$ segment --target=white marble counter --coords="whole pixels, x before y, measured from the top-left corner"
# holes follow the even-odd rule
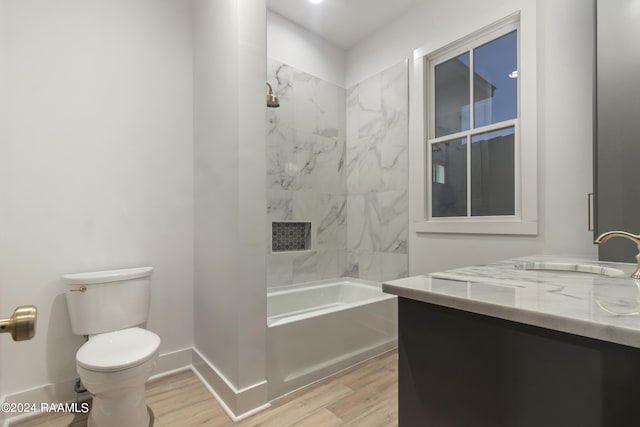
[[[383,283],[384,292],[415,300],[583,336],[640,348],[640,282],[629,277],[635,269],[635,264],[598,262],[593,260],[544,256],[531,256],[479,266],[461,268],[423,276],[416,276]],[[554,263],[553,268],[579,265],[579,271],[545,271],[524,269],[530,267],[542,267]]]

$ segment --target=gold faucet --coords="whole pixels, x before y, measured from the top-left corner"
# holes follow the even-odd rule
[[[638,253],[636,256],[637,264],[637,268],[635,272],[630,276],[635,279],[640,279],[640,235],[636,235],[623,231],[611,231],[601,234],[594,242],[598,244],[605,242],[611,238],[616,237],[623,237],[628,239],[632,241],[636,244],[638,249]]]

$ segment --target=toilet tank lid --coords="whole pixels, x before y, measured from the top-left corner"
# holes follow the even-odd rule
[[[105,283],[121,281],[139,278],[150,276],[153,270],[153,267],[138,267],[140,268],[135,268],[112,270],[93,272],[69,274],[62,275],[62,278],[66,284],[72,285]]]

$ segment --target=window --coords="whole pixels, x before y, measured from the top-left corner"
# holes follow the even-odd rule
[[[506,33],[488,41],[481,37],[453,50],[466,49],[464,53],[457,53],[452,57],[449,49],[431,58],[427,58],[429,78],[427,90],[431,108],[427,111],[429,123],[428,132],[428,151],[431,155],[429,167],[433,170],[442,167],[449,169],[451,178],[449,182],[441,182],[432,178],[430,192],[431,216],[435,218],[481,216],[515,216],[515,146],[518,133],[518,31],[515,23],[503,29]]]
[[[535,104],[535,48],[533,56],[523,60],[521,46],[535,46],[530,37],[522,43],[519,13],[474,33],[468,37],[426,54],[417,51],[414,72],[424,75],[422,94],[420,122],[424,123],[421,136],[422,165],[418,164],[420,183],[415,188],[422,193],[418,199],[419,216],[416,231],[423,232],[514,234],[537,234],[537,212]],[[525,76],[530,76],[526,86],[520,82]]]

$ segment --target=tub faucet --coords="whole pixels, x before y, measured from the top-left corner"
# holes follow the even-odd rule
[[[640,235],[636,235],[623,231],[610,231],[602,234],[594,241],[598,244],[603,243],[614,237],[623,237],[628,239],[632,241],[636,244],[638,249],[638,253],[636,256],[637,264],[637,268],[635,272],[630,276],[635,279],[640,279]]]

